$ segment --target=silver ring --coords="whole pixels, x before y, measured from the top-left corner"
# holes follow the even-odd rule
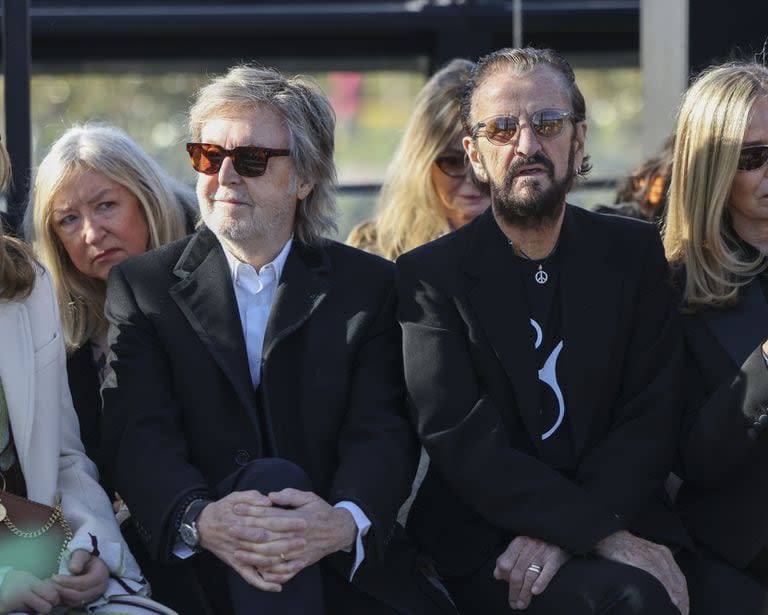
[[[539,564],[531,563],[527,569],[527,570],[537,574],[541,573],[543,568]]]
[[[281,552],[279,555],[282,561],[284,562],[286,561],[286,557],[284,553]]]

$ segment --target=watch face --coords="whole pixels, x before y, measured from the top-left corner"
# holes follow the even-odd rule
[[[182,540],[185,544],[192,548],[197,548],[199,541],[199,535],[197,530],[194,526],[187,524],[181,524],[179,528],[179,532]]]

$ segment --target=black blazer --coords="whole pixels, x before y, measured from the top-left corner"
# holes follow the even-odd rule
[[[565,344],[561,356],[571,432],[578,464],[575,476],[565,477],[539,460],[540,427],[536,395],[538,384],[532,333],[521,280],[505,271],[510,249],[490,210],[462,229],[404,255],[398,260],[399,318],[403,327],[406,380],[420,437],[431,458],[430,470],[415,501],[408,526],[446,575],[467,575],[516,535],[535,536],[578,554],[587,554],[600,539],[624,527],[650,539],[686,545],[689,541],[660,488],[670,467],[680,424],[680,407],[675,393],[680,367],[681,338],[673,294],[658,232],[652,224],[592,213],[568,205],[561,240],[561,310]]]
[[[738,305],[726,310],[706,310],[683,315],[687,359],[684,386],[686,394],[686,416],[681,448],[683,483],[676,502],[694,539],[739,568],[745,568],[760,550],[768,546],[768,437],[763,432],[768,422],[768,371],[760,346],[768,336],[768,306],[758,280],[754,280],[742,289]]]
[[[189,495],[210,493],[211,488],[250,459],[261,457],[267,443],[275,455],[294,461],[307,472],[317,493],[332,503],[345,499],[357,503],[373,523],[366,540],[365,569],[382,556],[392,535],[398,508],[408,495],[417,462],[417,440],[408,421],[400,355],[400,333],[394,314],[393,265],[382,259],[331,241],[322,248],[308,248],[295,239],[283,270],[265,335],[259,401],[252,385],[231,276],[223,249],[211,231],[203,231],[118,265],[110,273],[107,302],[114,375],[103,386],[105,448],[111,455],[106,465],[154,559],[169,559],[182,503]]]

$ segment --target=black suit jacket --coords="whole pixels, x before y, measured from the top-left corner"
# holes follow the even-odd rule
[[[429,472],[413,507],[408,526],[446,575],[467,575],[516,535],[536,537],[561,546],[576,554],[587,554],[601,538],[626,527],[643,536],[677,544],[687,544],[687,537],[661,494],[661,485],[669,469],[681,420],[676,389],[680,365],[680,332],[667,268],[657,230],[651,224],[588,212],[568,205],[560,242],[563,348],[561,356],[570,426],[578,465],[574,477],[565,477],[539,460],[540,423],[536,397],[538,379],[529,314],[521,281],[506,271],[510,248],[489,210],[468,226],[399,258],[399,318],[403,327],[406,380],[420,437],[432,460]]]
[[[114,375],[103,387],[105,448],[112,454],[106,465],[154,559],[169,559],[183,502],[189,495],[211,493],[211,488],[248,460],[261,457],[267,443],[275,455],[294,461],[308,473],[317,494],[333,503],[344,499],[357,503],[373,523],[366,540],[365,568],[383,554],[392,533],[398,508],[408,494],[417,461],[417,441],[408,422],[400,356],[400,334],[394,314],[393,266],[382,259],[331,241],[322,248],[309,248],[294,240],[283,270],[266,331],[258,402],[252,384],[230,271],[222,247],[210,230],[206,230],[116,266],[110,274],[107,303]]]
[[[742,289],[738,305],[725,310],[705,310],[683,315],[687,359],[684,386],[686,394],[686,418],[681,447],[682,473],[685,480],[676,500],[685,522],[694,539],[739,568],[744,568],[768,542],[768,440],[763,432],[768,424],[768,371],[760,346],[768,336],[768,306],[758,281],[754,280]]]

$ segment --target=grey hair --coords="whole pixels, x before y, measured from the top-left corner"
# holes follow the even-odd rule
[[[461,108],[461,117],[466,133],[472,135],[472,122],[471,112],[474,95],[477,90],[491,74],[505,68],[516,73],[528,73],[540,67],[548,67],[561,76],[568,92],[574,120],[578,122],[586,120],[586,105],[585,100],[576,82],[574,71],[570,64],[562,55],[551,49],[527,48],[502,48],[483,57],[478,61],[467,86]],[[592,167],[588,155],[585,155],[578,173],[583,176],[589,173]]]
[[[199,90],[189,113],[189,125],[191,140],[199,142],[204,123],[237,110],[256,111],[260,106],[267,105],[277,111],[283,119],[289,138],[288,146],[299,178],[314,185],[308,196],[298,202],[294,227],[295,236],[306,245],[321,244],[326,236],[336,231],[336,170],[333,158],[334,146],[335,113],[329,101],[317,84],[303,76],[285,77],[274,69],[253,65],[240,65],[230,70]]]

